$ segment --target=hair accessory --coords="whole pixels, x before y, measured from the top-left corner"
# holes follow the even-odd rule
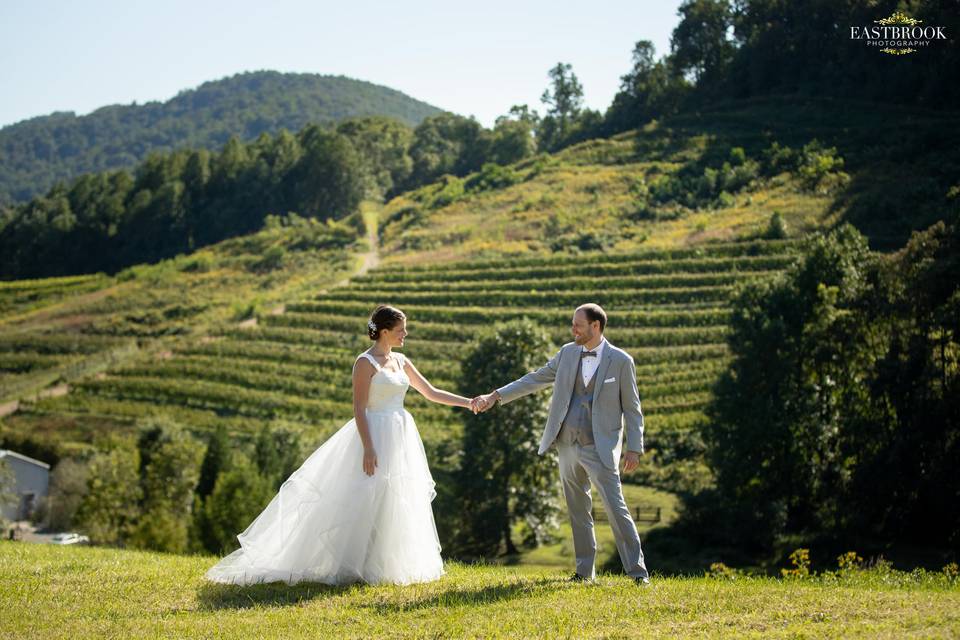
[[[371,331],[375,331],[376,329],[377,328],[375,323],[372,320],[367,323],[367,326]]]

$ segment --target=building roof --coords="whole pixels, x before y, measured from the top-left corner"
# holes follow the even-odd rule
[[[8,457],[17,459],[46,469],[50,469],[50,465],[22,454],[10,450],[0,449],[0,458]]]

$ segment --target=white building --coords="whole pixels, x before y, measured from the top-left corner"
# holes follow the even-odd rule
[[[9,450],[0,449],[0,457],[13,471],[15,479],[14,492],[18,497],[18,502],[12,505],[4,504],[2,508],[2,516],[8,520],[23,520],[28,518],[39,502],[41,498],[46,496],[48,492],[50,466],[43,462]]]

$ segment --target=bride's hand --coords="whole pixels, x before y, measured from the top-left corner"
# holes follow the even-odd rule
[[[377,458],[375,450],[372,447],[364,450],[363,463],[363,470],[368,476],[372,476],[377,466]]]
[[[475,415],[481,412],[481,400],[480,395],[471,399],[467,408],[472,411]]]

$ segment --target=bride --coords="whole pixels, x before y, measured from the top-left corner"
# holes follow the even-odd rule
[[[217,583],[247,584],[281,581],[291,584],[303,581],[342,584],[359,582],[408,584],[435,580],[445,573],[431,503],[437,494],[413,416],[402,405],[409,385],[433,402],[472,409],[470,399],[434,388],[405,356],[392,350],[402,346],[407,335],[405,314],[392,306],[380,305],[373,312],[367,326],[374,346],[359,355],[353,366],[353,417],[308,457],[302,466],[285,481],[274,498],[238,538],[241,548],[226,556],[206,572],[206,578]]]

